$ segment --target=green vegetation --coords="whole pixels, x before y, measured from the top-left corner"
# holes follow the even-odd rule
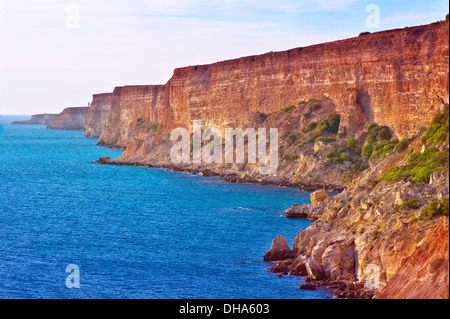
[[[437,114],[434,118],[432,123],[422,140],[427,145],[433,144],[437,144],[445,141],[449,144],[449,110],[448,105],[443,113]]]
[[[156,132],[159,126],[159,124],[157,123],[153,123],[149,122],[147,123],[143,123],[138,126],[138,128],[146,130],[148,132]]]
[[[349,138],[351,139],[347,140],[346,145],[347,149],[354,151],[358,149],[356,148],[359,148],[359,142],[354,138]]]
[[[428,206],[424,207],[421,213],[421,217],[434,217],[445,216],[449,216],[449,199],[447,198],[440,201],[441,202],[436,201],[432,201]]]
[[[336,141],[336,138],[327,136],[321,136],[317,138],[316,137],[315,142],[321,142],[327,144],[329,144]]]
[[[284,158],[287,159],[291,160],[295,160],[299,158],[299,155],[297,154],[287,154],[289,155],[285,155]]]
[[[304,121],[306,122],[310,117],[312,113],[310,112],[306,112],[308,113],[303,113],[302,117],[303,121]]]
[[[433,146],[427,149],[423,153],[412,151],[408,151],[408,164],[401,167],[395,167],[389,170],[380,180],[395,182],[401,179],[411,179],[412,182],[417,183],[428,183],[433,172],[438,171],[449,170],[448,137],[449,112],[447,107],[443,113],[436,115],[431,125],[426,132],[422,140],[423,143],[427,145],[440,143],[446,140],[447,142],[447,146],[441,150]],[[447,130],[445,138],[442,137],[442,128]]]
[[[310,122],[307,126],[307,127],[302,130],[303,133],[307,133],[312,131],[317,128],[317,123],[315,122]]]
[[[414,197],[410,199],[402,204],[401,207],[403,209],[418,209],[420,206],[420,200],[416,197]]]
[[[389,170],[381,179],[386,181],[395,182],[401,179],[410,179],[416,183],[428,183],[431,175],[435,171],[448,170],[448,149],[441,151],[435,147],[431,147],[422,153],[416,152],[411,154],[408,160],[408,164],[401,167],[395,167]]]
[[[397,153],[401,153],[406,150],[409,145],[410,141],[410,140],[405,138],[403,139],[398,143],[397,148]]]
[[[295,133],[291,134],[287,137],[292,141],[293,144],[297,139],[297,134]]]
[[[311,106],[311,111],[314,112],[321,109],[323,107],[319,104],[315,104]]]
[[[345,161],[349,161],[351,160],[351,156],[349,154],[345,153],[345,149],[343,148],[341,148],[336,151],[328,153],[327,156],[327,162],[333,164],[340,163]]]
[[[287,106],[281,109],[280,112],[287,112],[291,111],[297,107],[296,105],[289,105],[291,106]]]
[[[340,121],[340,117],[341,116],[336,113],[332,112],[327,115],[327,118],[320,121],[317,127],[317,132],[321,134],[326,133],[335,134],[338,132]]]
[[[367,133],[366,144],[363,146],[361,156],[365,159],[379,159],[385,156],[393,150],[399,142],[397,139],[391,139],[392,135],[388,127],[386,126],[380,126],[375,123],[371,123],[367,129]]]

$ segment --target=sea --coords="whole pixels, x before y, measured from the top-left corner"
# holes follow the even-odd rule
[[[323,288],[311,291],[298,289],[303,279],[291,276],[278,277],[267,270],[273,265],[263,261],[263,255],[270,248],[272,239],[283,234],[291,248],[296,234],[310,225],[311,221],[285,218],[284,211],[293,204],[309,203],[309,194],[295,188],[229,183],[216,178],[151,168],[101,165],[94,163],[99,157],[119,157],[123,151],[96,146],[97,139],[85,138],[83,131],[48,130],[43,125],[10,125],[11,121],[25,119],[17,116],[0,116],[0,299],[329,299],[333,296]]]

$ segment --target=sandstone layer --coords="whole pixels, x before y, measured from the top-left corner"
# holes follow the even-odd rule
[[[64,109],[62,113],[57,116],[47,127],[48,129],[69,130],[86,130],[86,121],[89,110],[89,107],[70,107],[65,109]]]
[[[15,121],[10,124],[19,125],[48,125],[59,115],[57,114],[35,114],[37,115],[32,115],[30,120],[24,121]]]

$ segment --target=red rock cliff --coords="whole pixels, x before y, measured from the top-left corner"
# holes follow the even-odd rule
[[[85,130],[86,126],[86,121],[89,109],[89,107],[71,107],[63,110],[63,112],[56,117],[47,127],[49,129],[72,130]]]
[[[342,116],[341,129],[353,134],[370,122],[376,122],[390,127],[401,136],[409,135],[422,126],[428,125],[444,103],[449,103],[449,65],[448,20],[428,25],[369,34],[350,39],[279,52],[275,52],[205,65],[176,69],[171,79],[162,90],[159,98],[162,127],[161,132],[169,132],[172,127],[190,125],[192,119],[202,119],[211,123],[244,126],[256,110],[268,113],[303,100],[325,96],[337,101],[337,110]]]
[[[111,107],[112,97],[112,93],[106,93],[102,94],[97,94],[93,95],[93,100],[87,116],[86,125],[86,137],[95,137],[97,138],[101,135],[103,128],[106,124],[106,119]]]
[[[128,145],[129,141],[137,127],[141,124],[145,124],[149,122],[154,123],[158,123],[158,114],[156,106],[158,92],[162,86],[154,85],[144,86],[132,86],[116,87],[113,92],[111,98],[111,104],[109,110],[106,114],[105,124],[102,129],[98,144],[120,148],[124,148]]]

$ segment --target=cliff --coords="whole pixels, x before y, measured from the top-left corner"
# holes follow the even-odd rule
[[[147,86],[132,86],[116,87],[111,96],[108,96],[108,102],[110,99],[110,107],[104,107],[108,110],[102,114],[106,114],[106,118],[102,119],[104,122],[99,139],[98,144],[118,148],[126,148],[138,126],[144,126],[153,123],[158,123],[158,112],[156,106],[159,90],[162,86],[154,85]],[[87,126],[92,126],[92,120],[90,120]],[[96,102],[94,98],[93,105]]]
[[[51,121],[55,119],[58,115],[59,114],[35,114],[37,115],[32,115],[30,120],[26,121],[15,121],[10,124],[19,125],[47,125],[51,123]]]
[[[106,120],[111,108],[112,97],[112,93],[105,93],[103,94],[97,94],[93,95],[93,100],[87,115],[86,124],[86,131],[85,136],[93,138],[100,138],[103,128],[106,124]]]
[[[172,77],[165,85],[121,87],[115,88],[101,131],[99,144],[126,149],[119,159],[102,158],[99,163],[125,165],[140,165],[223,176],[228,180],[296,186],[306,189],[327,188],[342,191],[339,195],[308,208],[296,207],[303,213],[314,213],[315,223],[297,235],[287,259],[278,262],[273,271],[305,276],[315,285],[325,285],[336,290],[337,297],[421,298],[448,298],[448,155],[448,124],[434,122],[436,114],[445,110],[449,102],[449,20],[427,25],[367,34],[351,39],[203,65],[175,69]],[[182,127],[192,131],[193,120],[201,120],[205,127],[214,126],[221,128],[279,128],[279,167],[275,174],[261,176],[258,165],[246,162],[239,164],[173,164],[169,156],[173,143],[168,137],[173,128]],[[280,238],[277,245],[286,253],[286,246]],[[433,124],[425,134],[421,128]]]
[[[449,298],[449,217],[448,128],[449,118],[447,108],[444,113],[437,115],[429,129],[419,133],[409,140],[407,147],[399,148],[382,159],[355,179],[350,187],[333,198],[321,198],[321,202],[313,201],[311,205],[295,206],[288,210],[287,214],[295,210],[304,213],[311,212],[317,221],[305,230],[299,232],[294,241],[291,254],[277,264],[271,271],[303,276],[314,285],[323,285],[333,290],[340,298],[365,298],[369,297],[397,299],[407,298],[432,299]],[[314,265],[308,269],[307,265]]]
[[[71,107],[65,109],[53,120],[51,122],[47,127],[47,129],[72,130],[86,130],[86,121],[89,109],[89,107]]]

